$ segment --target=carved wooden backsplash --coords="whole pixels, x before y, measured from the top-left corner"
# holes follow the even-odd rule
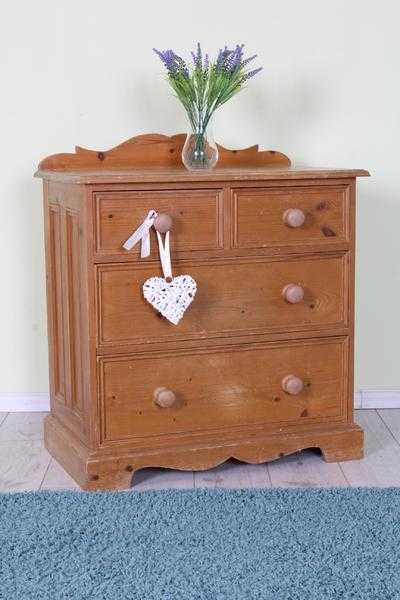
[[[160,134],[145,134],[134,137],[107,151],[88,150],[79,146],[75,148],[75,153],[66,153],[51,155],[42,160],[39,166],[39,170],[52,170],[56,171],[71,170],[123,169],[132,168],[171,167],[182,167],[181,152],[186,138],[186,134],[177,134],[171,137]],[[285,155],[277,151],[267,150],[260,151],[258,145],[243,149],[231,150],[218,145],[219,154],[218,167],[290,166],[290,159]]]

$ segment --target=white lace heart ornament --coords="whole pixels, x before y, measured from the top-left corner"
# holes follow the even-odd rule
[[[143,291],[145,299],[159,312],[173,324],[177,325],[183,316],[186,310],[193,300],[197,290],[197,285],[194,279],[189,275],[181,275],[173,278],[169,283],[166,279],[159,277],[152,277],[145,281],[143,285]]]
[[[146,280],[143,285],[143,291],[144,297],[162,316],[175,325],[177,325],[182,318],[185,312],[194,299],[197,289],[196,281],[189,275],[180,275],[176,277],[172,277],[172,271],[170,253],[170,245],[169,230],[165,235],[165,245],[159,232],[160,231],[156,231],[158,242],[160,259],[164,277],[152,277]],[[140,239],[142,243],[141,250],[141,257],[149,256],[150,252],[150,239],[149,230],[153,226],[158,215],[155,210],[151,210],[145,220],[139,228],[133,233],[123,246],[126,250],[130,250]]]

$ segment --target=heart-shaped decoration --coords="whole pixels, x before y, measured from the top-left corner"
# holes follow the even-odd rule
[[[177,325],[183,316],[186,310],[193,300],[197,290],[197,285],[195,280],[189,275],[180,275],[173,278],[171,282],[167,282],[165,278],[157,277],[148,278],[143,285],[143,291],[145,299],[162,315],[172,323]]]

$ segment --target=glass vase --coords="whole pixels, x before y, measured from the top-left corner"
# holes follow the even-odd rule
[[[216,164],[218,160],[218,149],[213,136],[213,132],[212,123],[209,122],[206,127],[200,126],[195,129],[190,129],[187,134],[186,140],[182,150],[182,160],[185,167],[189,170],[208,170],[213,168]]]

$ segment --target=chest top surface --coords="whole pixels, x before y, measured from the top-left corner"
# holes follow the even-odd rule
[[[294,180],[351,178],[369,175],[368,171],[360,169],[346,169],[293,167],[288,157],[280,152],[271,150],[260,150],[257,145],[241,150],[230,150],[218,145],[219,159],[217,168],[205,171],[186,171],[181,162],[181,153],[185,138],[185,134],[178,134],[170,137],[159,134],[147,134],[137,136],[107,151],[97,151],[76,147],[75,152],[51,155],[40,162],[36,176],[47,180],[78,184],[149,183],[235,181]]]

